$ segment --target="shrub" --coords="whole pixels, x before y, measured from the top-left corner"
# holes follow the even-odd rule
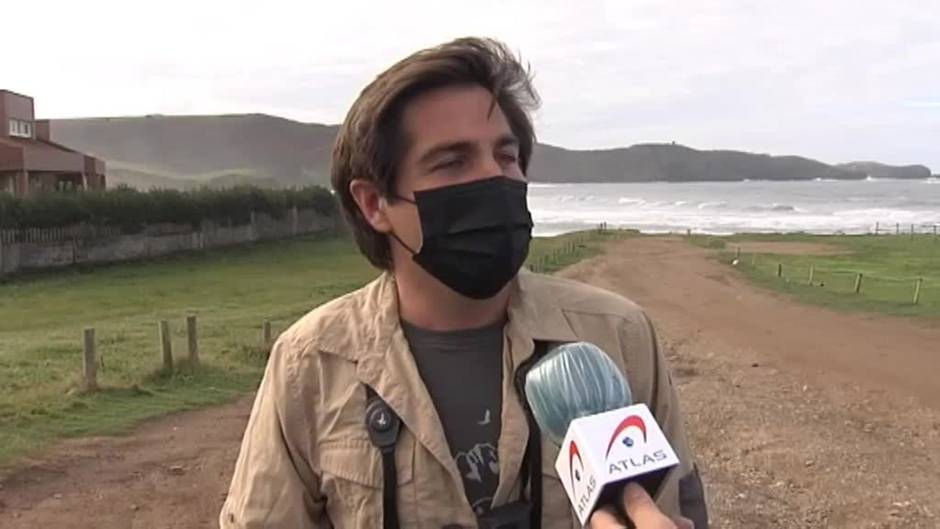
[[[109,189],[74,192],[52,192],[25,198],[18,198],[0,192],[0,229],[37,228],[61,227],[81,223],[105,226],[118,226],[127,233],[139,232],[147,224],[164,223],[189,224],[195,226],[206,220],[239,224],[248,222],[251,212],[264,213],[276,218],[283,218],[291,208],[313,209],[323,216],[332,217],[336,215],[336,204],[330,192],[318,186],[290,189],[264,189],[252,186],[241,186],[219,189],[203,188],[191,191],[160,189],[143,192],[124,186]]]

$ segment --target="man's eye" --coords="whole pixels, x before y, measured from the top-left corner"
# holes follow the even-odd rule
[[[462,158],[457,157],[444,160],[440,162],[434,166],[433,170],[452,169],[459,167],[462,163]]]
[[[512,164],[518,162],[518,155],[515,153],[509,152],[499,154],[499,157],[502,162],[506,164]]]

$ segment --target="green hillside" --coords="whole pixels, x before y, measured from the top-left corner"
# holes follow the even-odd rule
[[[106,159],[110,185],[125,183],[138,188],[246,184],[274,187],[328,183],[330,156],[338,126],[303,123],[263,114],[209,116],[162,116],[53,120],[51,126],[52,138],[58,142]],[[930,174],[924,166],[895,167],[873,162],[855,162],[836,166],[799,156],[775,156],[728,150],[699,150],[676,144],[641,144],[623,148],[600,150],[571,150],[539,143],[536,148],[529,174],[534,182],[659,182],[770,180],[865,179],[869,174],[912,178]]]

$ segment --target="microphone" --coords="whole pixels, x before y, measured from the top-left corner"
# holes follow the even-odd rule
[[[525,398],[542,433],[561,449],[554,465],[582,526],[586,524],[600,499],[613,501],[620,510],[619,489],[628,481],[639,481],[653,497],[667,470],[679,463],[677,456],[646,405],[633,403],[629,384],[611,358],[595,345],[584,341],[557,346],[532,366],[525,378]]]

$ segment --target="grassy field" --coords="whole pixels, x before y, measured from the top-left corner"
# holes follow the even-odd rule
[[[738,235],[730,237],[694,236],[692,242],[701,246],[721,250],[720,257],[724,262],[731,262],[736,244],[750,241],[759,242],[801,242],[831,245],[846,251],[837,255],[797,255],[759,254],[742,253],[738,267],[757,284],[790,294],[802,301],[827,306],[835,309],[885,313],[895,315],[931,317],[940,316],[940,242],[931,235],[907,236],[883,236]],[[919,303],[913,304],[916,281],[922,279]],[[858,273],[862,274],[861,291],[856,295],[855,288]],[[809,283],[810,266],[814,267],[813,284]],[[782,266],[782,277],[777,277],[778,263]]]
[[[264,319],[273,321],[275,333],[320,303],[363,285],[377,275],[349,240],[338,238],[308,238],[181,256],[154,262],[124,264],[90,270],[72,270],[23,276],[0,285],[0,467],[61,437],[119,433],[143,419],[168,412],[227,401],[254,388],[262,372],[266,350],[260,333]],[[599,252],[599,241],[610,234],[576,234],[534,240],[529,261],[550,255],[545,271],[552,271]],[[100,364],[98,378],[103,390],[88,395],[79,392],[84,327],[96,328]],[[160,357],[156,322],[169,319],[178,368],[172,373],[159,373]],[[185,315],[198,314],[202,366],[195,368],[177,362],[186,355]]]

